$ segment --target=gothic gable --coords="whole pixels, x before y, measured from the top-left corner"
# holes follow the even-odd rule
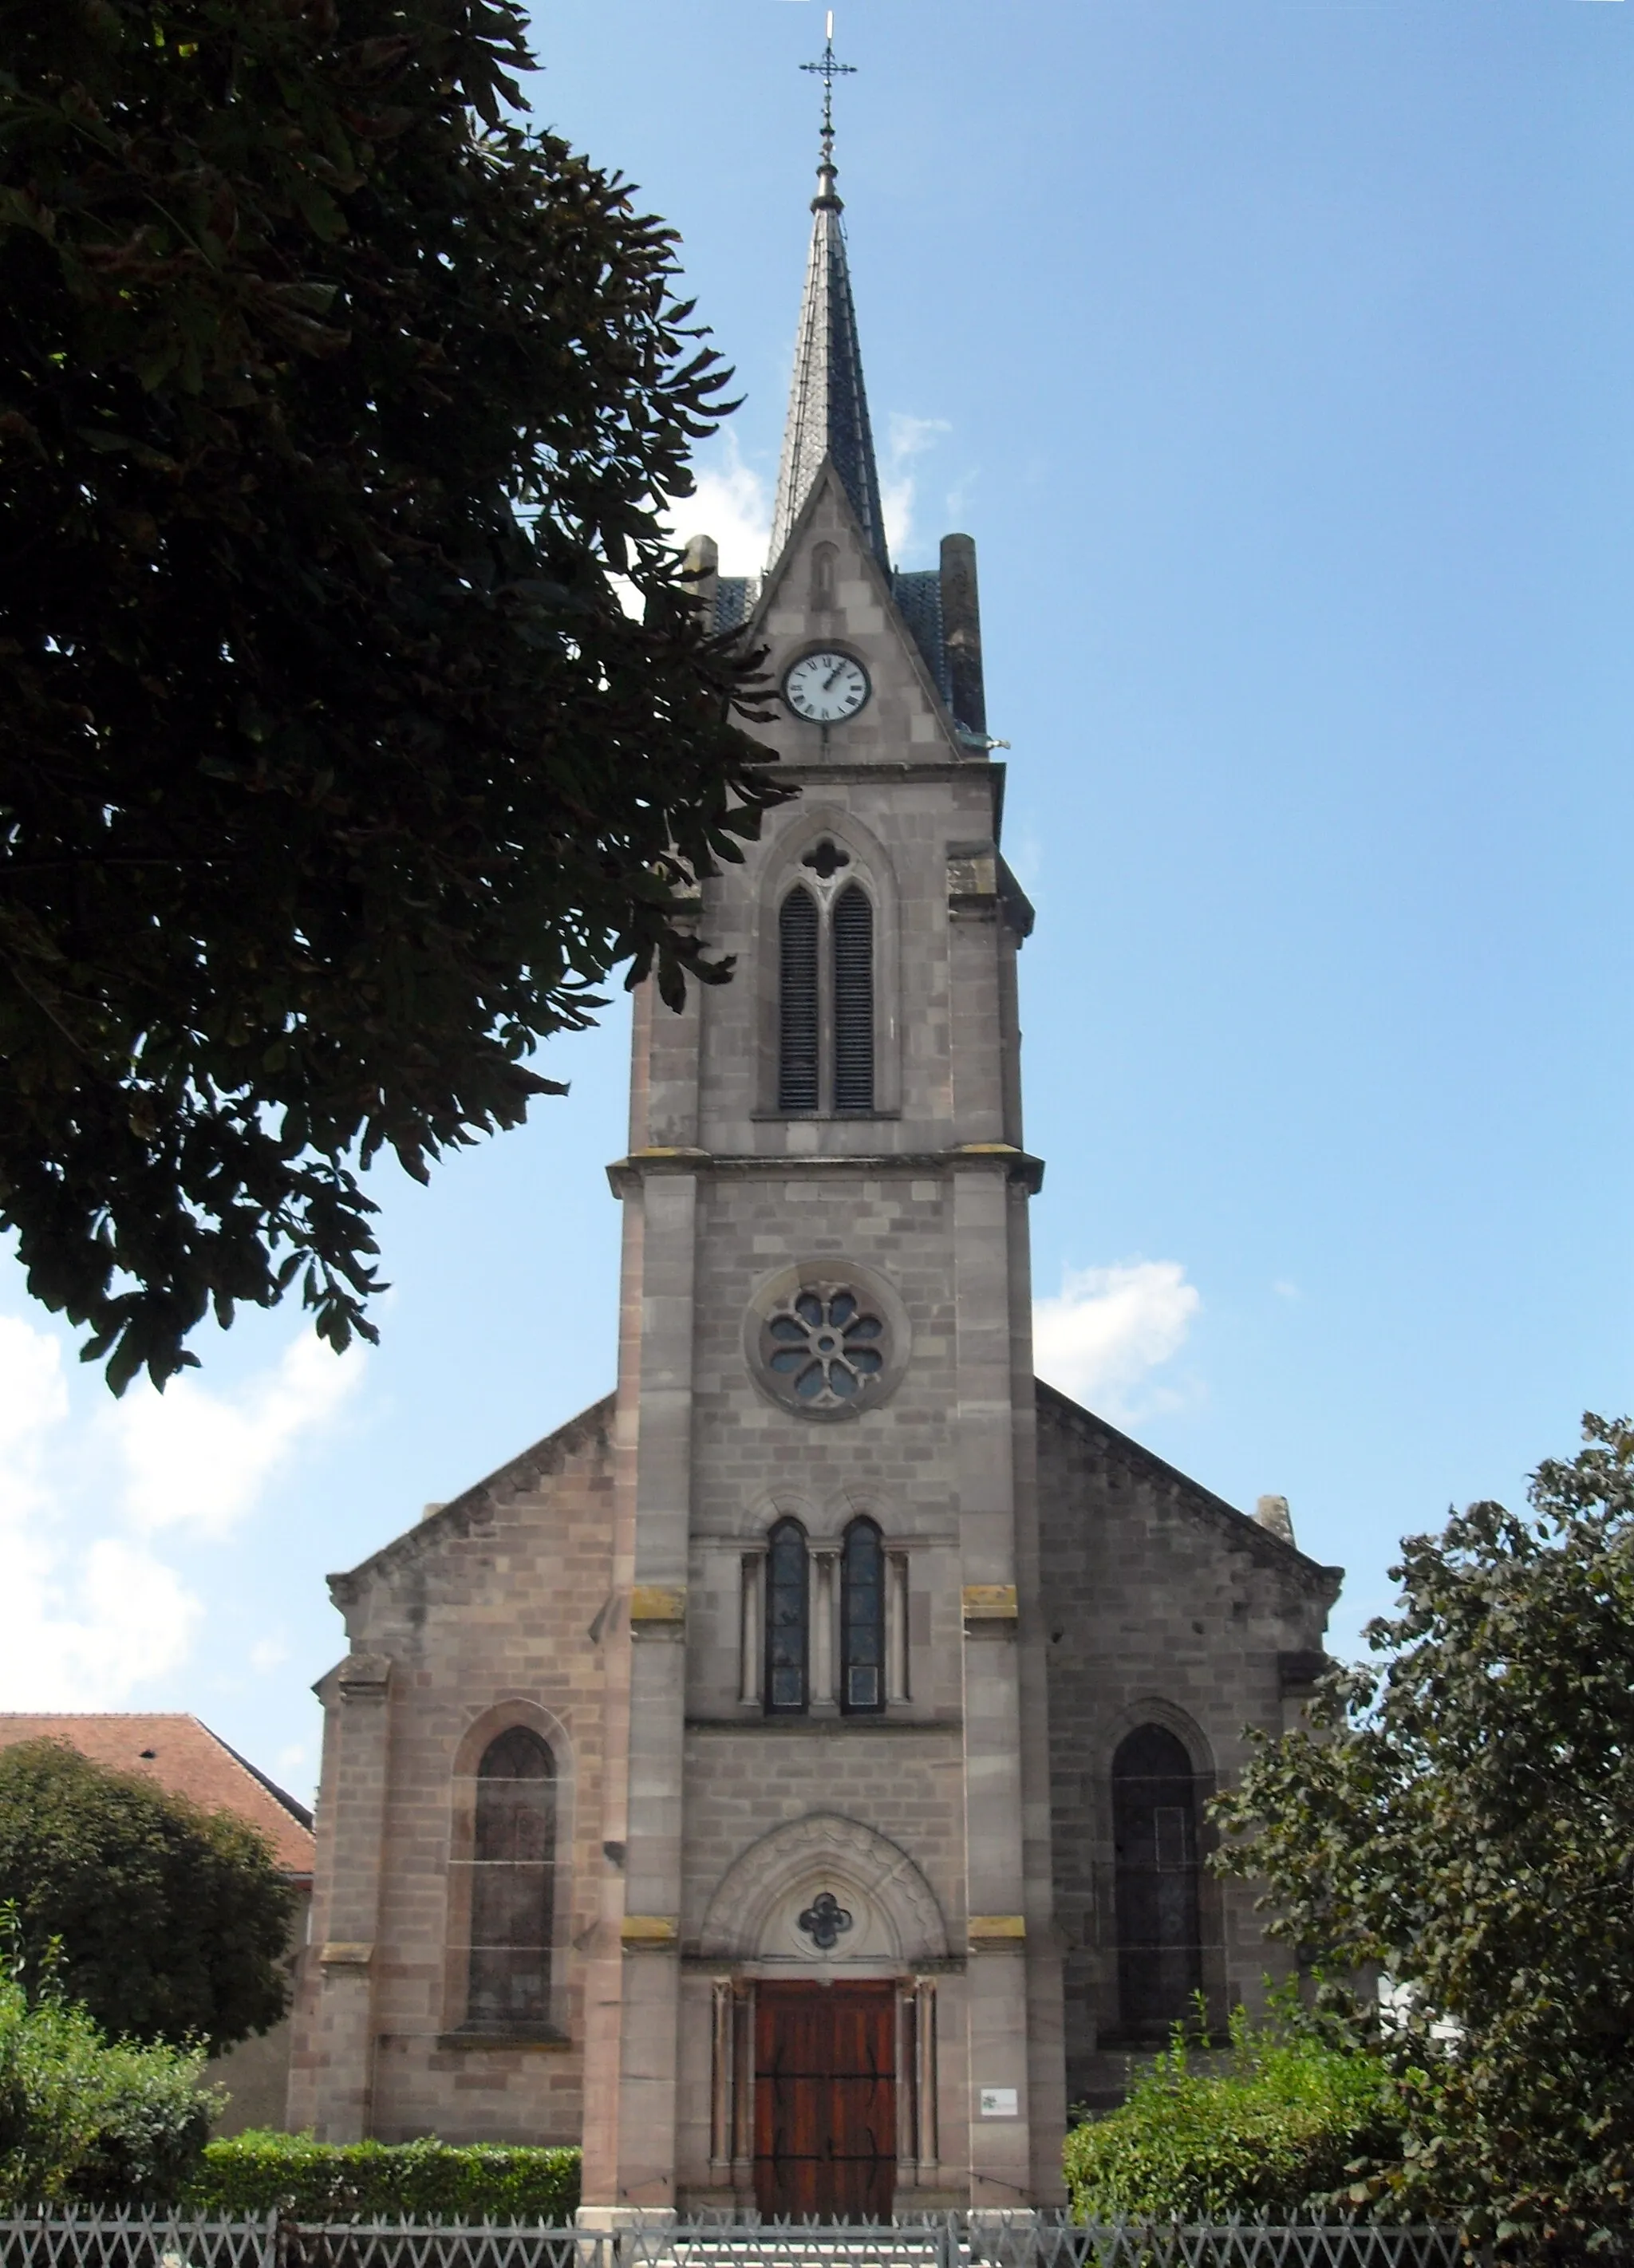
[[[1138,1492],[1157,1516],[1213,1537],[1226,1552],[1243,1553],[1270,1574],[1328,1609],[1337,1597],[1343,1570],[1321,1565],[1041,1379],[1036,1381],[1041,1473],[1055,1476],[1066,1495],[1058,1498],[1065,1517],[1069,1500],[1082,1517],[1089,1506],[1078,1491],[1083,1481],[1093,1475],[1099,1492],[1113,1496]]]
[[[355,1568],[328,1577],[328,1588],[336,1605],[349,1616],[380,1590],[420,1586],[464,1546],[485,1544],[521,1505],[540,1504],[548,1511],[554,1484],[570,1473],[579,1479],[611,1477],[611,1432],[615,1397],[609,1394],[447,1502],[428,1510],[424,1517]]]
[[[837,650],[857,655],[867,670],[872,691],[857,717],[828,731],[785,714],[768,731],[785,761],[796,763],[981,761],[985,744],[961,733],[947,703],[948,679],[938,575],[890,576],[867,543],[838,473],[827,462],[812,488],[784,551],[768,576],[752,619],[750,636],[770,648],[770,666],[779,677],[798,654],[832,642]]]

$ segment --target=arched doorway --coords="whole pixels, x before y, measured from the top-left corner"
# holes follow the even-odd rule
[[[1130,1733],[1116,1750],[1112,1771],[1120,2016],[1122,2032],[1136,2038],[1161,2036],[1191,2012],[1192,1996],[1202,1988],[1197,1779],[1189,1756],[1178,1737],[1165,1727],[1148,1723]]]
[[[710,2182],[769,2216],[888,2220],[901,2183],[923,2189],[940,2186],[937,1999],[936,1970],[947,1962],[946,1930],[931,1886],[909,1852],[860,1821],[820,1812],[776,1828],[731,1862],[711,1897],[700,1933],[700,1951],[720,1968],[714,1990]]]

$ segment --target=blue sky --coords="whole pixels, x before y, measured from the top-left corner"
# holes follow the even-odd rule
[[[1029,1140],[1049,1163],[1033,1225],[1049,1373],[1233,1501],[1286,1493],[1303,1546],[1351,1570],[1334,1638],[1352,1652],[1399,1538],[1476,1494],[1517,1497],[1539,1456],[1571,1449],[1579,1410],[1631,1404],[1628,858],[1634,835],[1634,18],[1619,0],[1431,0],[1337,6],[1273,0],[855,0],[837,14],[841,177],[872,401],[902,563],[928,564],[949,526],[979,541],[992,731],[1011,741],[1006,849],[1040,909],[1023,964]],[[627,1022],[554,1050],[574,1091],[516,1134],[447,1163],[426,1193],[383,1174],[384,1345],[337,1368],[289,1313],[202,1340],[202,1379],[116,1407],[11,1276],[0,1281],[0,1707],[189,1707],[300,1793],[317,1764],[312,1681],[342,1649],[322,1582],[611,1385],[618,1220],[601,1169],[620,1151]],[[535,115],[633,179],[682,232],[688,280],[747,397],[677,526],[710,527],[743,569],[769,519],[814,154],[818,0],[574,0],[538,11]]]

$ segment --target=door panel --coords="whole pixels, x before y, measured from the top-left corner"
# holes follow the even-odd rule
[[[892,2208],[895,2169],[894,1987],[887,1984],[760,1984],[756,1992],[755,2116],[755,2193],[762,2214],[841,2220],[887,2219]]]

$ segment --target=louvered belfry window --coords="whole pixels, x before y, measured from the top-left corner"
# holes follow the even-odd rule
[[[526,1727],[512,1727],[490,1742],[478,1766],[475,1800],[467,2021],[474,2026],[539,2025],[548,2019],[553,1913],[556,1797],[555,1762],[547,1745]]]
[[[813,895],[802,886],[796,886],[784,900],[780,912],[778,1108],[790,1111],[815,1111],[819,1106],[818,909]]]
[[[803,881],[795,883],[782,900],[778,915],[777,1108],[789,1113],[868,1113],[875,1108],[875,909],[867,890],[853,880],[833,895],[815,892]],[[801,861],[828,886],[851,858],[830,840],[823,839]]]
[[[873,909],[866,893],[853,882],[842,890],[834,905],[832,919],[835,1038],[834,1106],[836,1112],[872,1110],[874,1101]]]

